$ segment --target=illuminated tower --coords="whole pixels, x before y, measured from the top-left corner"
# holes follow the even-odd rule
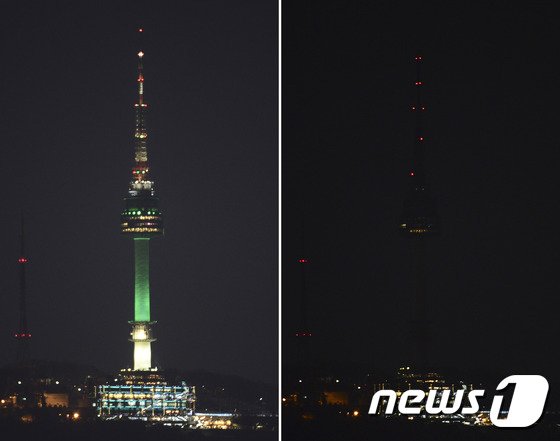
[[[148,107],[144,100],[143,52],[138,52],[138,101],[134,104],[135,118],[134,144],[135,148],[134,164],[132,168],[132,178],[129,185],[128,196],[124,198],[125,206],[121,216],[121,232],[132,238],[134,245],[134,320],[130,321],[132,328],[130,335],[134,346],[134,369],[122,369],[113,382],[97,385],[97,400],[95,404],[100,419],[128,419],[171,423],[194,424],[195,388],[176,378],[171,379],[156,368],[152,368],[151,351],[151,343],[155,341],[152,334],[152,326],[156,322],[151,320],[150,305],[149,260],[149,249],[150,239],[163,234],[163,221],[158,199],[155,195],[154,183],[150,178],[147,148],[148,135],[145,124],[145,119]],[[140,28],[138,32],[142,34],[144,30]]]
[[[428,306],[426,276],[426,241],[440,231],[440,223],[435,202],[431,196],[428,186],[425,165],[425,148],[427,140],[423,128],[423,115],[426,109],[422,99],[422,91],[424,84],[421,78],[422,55],[415,56],[416,72],[415,88],[416,92],[416,102],[410,108],[414,112],[416,121],[412,166],[408,174],[408,187],[400,223],[400,228],[403,234],[410,239],[412,245],[414,258],[415,310],[415,315],[412,332],[416,349],[415,362],[424,368],[429,346],[429,323],[427,317],[427,310]]]
[[[134,370],[151,370],[151,344],[154,340],[151,327],[155,322],[151,320],[150,309],[149,256],[149,246],[150,238],[163,235],[163,222],[162,215],[159,209],[159,199],[155,196],[154,182],[150,180],[147,149],[147,143],[148,135],[145,124],[145,119],[148,105],[144,102],[144,95],[143,52],[138,52],[138,101],[134,104],[135,112],[135,126],[134,137],[135,155],[131,181],[129,185],[128,196],[124,198],[125,206],[121,216],[121,229],[122,233],[132,238],[134,245],[135,276],[134,293],[134,320],[129,323],[132,325],[131,340],[134,344]]]
[[[21,364],[25,363],[28,359],[29,355],[29,345],[31,337],[31,333],[29,331],[27,322],[26,287],[26,267],[28,260],[25,256],[24,227],[24,218],[22,212],[21,219],[20,246],[20,257],[18,258],[20,282],[19,305],[19,329],[14,335],[17,341],[17,353],[16,358],[18,363]]]

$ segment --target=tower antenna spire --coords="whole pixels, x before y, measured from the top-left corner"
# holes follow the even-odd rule
[[[416,79],[415,83],[416,97],[416,102],[412,109],[416,116],[415,143],[413,158],[413,168],[411,172],[416,175],[419,180],[424,180],[425,176],[424,163],[424,148],[425,136],[423,124],[423,114],[426,109],[423,100],[422,92],[424,85],[421,74],[421,68],[423,59],[422,55],[415,55],[416,73]]]
[[[31,334],[28,329],[27,316],[26,282],[26,265],[28,261],[25,254],[25,240],[24,215],[22,210],[20,221],[20,257],[18,258],[20,282],[19,297],[19,326],[18,330],[14,335],[18,342],[17,353],[17,362],[21,364],[27,361],[29,353],[29,342],[31,338]]]
[[[25,233],[24,224],[24,218],[23,209],[20,214],[20,250],[21,256],[25,256],[25,242],[24,231]]]
[[[148,178],[149,169],[148,160],[148,153],[147,146],[148,134],[145,122],[147,109],[148,105],[144,102],[144,83],[143,62],[144,52],[138,51],[138,75],[137,79],[138,87],[138,102],[134,104],[135,110],[135,130],[134,134],[135,140],[135,165],[132,171],[134,180],[140,185],[144,182],[144,187],[152,185]]]
[[[143,64],[143,59],[144,53],[142,50],[137,53],[138,59],[138,77],[137,81],[138,83],[138,104],[141,106],[143,103],[144,87]]]
[[[425,167],[425,146],[427,141],[423,123],[423,115],[426,109],[423,99],[422,89],[424,88],[424,83],[421,77],[421,67],[423,60],[423,55],[416,55],[414,59],[416,66],[416,79],[414,84],[416,92],[416,101],[410,108],[415,114],[415,135],[412,162],[412,166],[409,172],[409,186],[402,213],[400,227],[402,232],[411,237],[422,237],[439,232],[439,219],[437,212],[436,205],[431,196],[428,186]]]
[[[137,30],[139,48],[139,52],[137,53],[138,59],[137,67],[138,71],[137,84],[138,82],[138,105],[142,106],[144,99],[144,86],[143,63],[143,59],[144,55],[143,48],[143,43],[144,45],[143,38],[144,28],[140,26]]]

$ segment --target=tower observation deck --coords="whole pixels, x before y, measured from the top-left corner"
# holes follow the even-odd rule
[[[131,340],[134,344],[134,370],[151,370],[151,344],[154,340],[151,327],[155,322],[151,320],[150,309],[149,252],[149,242],[151,238],[163,235],[164,231],[162,214],[159,208],[159,199],[155,196],[154,183],[150,178],[150,172],[147,146],[148,134],[145,123],[148,105],[144,102],[144,82],[143,61],[144,53],[140,51],[138,55],[138,101],[134,104],[135,114],[134,147],[134,162],[128,194],[124,199],[125,208],[121,214],[121,230],[123,234],[132,238],[134,243],[135,276],[134,293],[134,320],[129,322],[132,326]]]

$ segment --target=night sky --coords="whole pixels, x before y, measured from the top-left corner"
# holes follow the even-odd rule
[[[301,254],[302,222],[305,218],[305,254],[308,258],[309,318],[315,355],[324,365],[360,363],[375,368],[395,368],[406,360],[408,325],[412,312],[413,290],[409,241],[399,235],[398,228],[412,156],[414,117],[409,110],[414,98],[415,57],[419,50],[424,59],[428,177],[442,218],[443,234],[428,245],[429,265],[428,281],[430,317],[432,321],[432,365],[494,371],[502,374],[551,372],[557,375],[556,339],[560,333],[560,227],[558,223],[560,159],[560,86],[558,69],[560,33],[552,6],[525,2],[523,8],[516,8],[513,2],[415,2],[322,1],[283,2],[283,332],[286,364],[295,363],[293,337],[299,318],[299,269],[296,260]]]
[[[158,366],[191,370],[200,369],[277,383],[277,226],[278,34],[276,1],[195,0],[178,2],[4,2],[0,30],[0,132],[2,195],[0,238],[0,362],[11,362],[16,354],[12,333],[17,330],[19,211],[24,208],[27,222],[29,319],[33,358],[73,361],[112,371],[132,364],[132,344],[127,341],[133,312],[133,242],[120,236],[120,216],[133,162],[134,102],[136,98],[136,52],[145,51],[145,96],[148,103],[149,160],[166,221],[166,236],[151,241],[152,317],[159,322],[155,327],[154,361]],[[135,30],[141,25],[145,30],[143,45],[138,44]]]

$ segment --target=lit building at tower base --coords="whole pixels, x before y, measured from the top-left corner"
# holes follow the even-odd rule
[[[155,368],[147,371],[135,371],[130,369],[122,370],[113,384],[97,385],[97,402],[98,416],[105,420],[112,420],[125,419],[186,425],[190,426],[194,423],[195,400],[195,386],[187,386],[185,382],[170,384],[162,373]]]

